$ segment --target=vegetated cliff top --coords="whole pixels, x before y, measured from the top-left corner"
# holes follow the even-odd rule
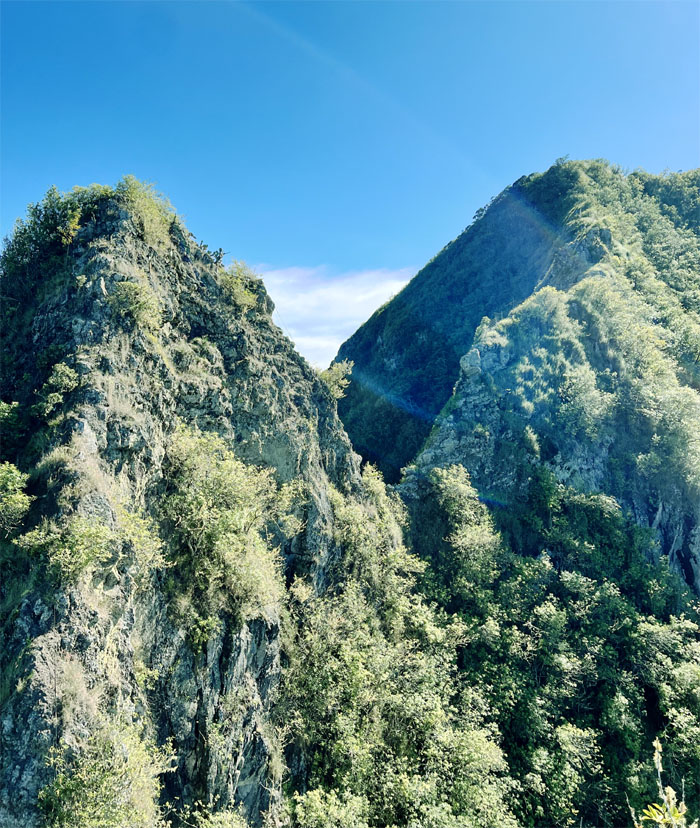
[[[3,326],[5,343],[0,388],[1,399],[16,401],[19,432],[37,426],[37,401],[47,399],[58,381],[51,372],[64,363],[81,378],[70,398],[77,410],[109,407],[115,400],[138,413],[147,403],[138,396],[158,381],[174,410],[162,406],[162,417],[183,416],[203,428],[226,430],[234,416],[237,453],[248,461],[276,466],[280,480],[289,479],[301,469],[323,462],[337,481],[356,474],[351,449],[338,424],[334,401],[327,388],[270,318],[273,306],[260,279],[241,262],[224,269],[220,254],[196,243],[168,202],[134,179],[126,178],[115,188],[94,185],[62,195],[51,189],[42,203],[30,206],[28,220],[19,223],[3,254]],[[338,437],[337,454],[328,449],[322,459],[304,449],[311,420],[332,443]],[[35,432],[23,458],[30,463],[44,447]],[[15,432],[5,447],[11,460],[22,449]],[[198,395],[207,395],[207,406],[198,403]],[[128,349],[139,352],[138,366]],[[44,419],[53,412],[47,400]],[[106,393],[123,384],[122,392]]]
[[[272,305],[260,280],[240,262],[224,269],[219,255],[196,243],[168,203],[148,186],[128,177],[115,187],[92,186],[61,194],[54,189],[19,222],[2,255],[1,481],[0,702],[1,709],[0,822],[4,826],[124,824],[154,828],[167,800],[176,810],[199,801],[221,810],[239,804],[255,825],[264,811],[279,806],[280,780],[269,768],[280,749],[269,721],[269,698],[280,680],[279,621],[284,590],[283,565],[321,590],[336,547],[327,489],[360,496],[362,486],[357,459],[337,417],[334,396],[271,320]],[[202,737],[216,725],[224,752],[220,756]],[[107,799],[121,796],[119,779],[126,779],[123,804],[112,815]],[[80,804],[80,773],[97,789]],[[240,695],[236,717],[225,714]],[[171,751],[178,769],[165,771]]]
[[[681,382],[696,383],[698,374],[698,314],[700,310],[698,235],[700,231],[700,171],[654,176],[639,170],[628,174],[604,161],[560,161],[544,173],[522,177],[477,214],[473,223],[420,271],[401,293],[377,311],[340,349],[337,359],[354,361],[352,381],[338,409],[355,448],[366,458],[377,463],[390,481],[398,481],[401,469],[416,456],[459,376],[459,359],[469,350],[483,317],[499,320],[545,285],[565,292],[586,276],[606,273],[628,285],[638,300],[656,309],[656,323],[668,342],[666,352],[675,360]]]
[[[224,269],[220,251],[213,253],[196,243],[168,202],[134,179],[126,178],[115,188],[94,185],[62,195],[51,189],[42,203],[30,206],[27,221],[20,221],[3,254],[3,315],[5,339],[0,395],[17,400],[21,409],[30,405],[55,364],[69,351],[92,352],[102,343],[108,351],[115,340],[128,335],[149,351],[159,370],[176,378],[167,382],[177,390],[183,383],[178,373],[187,375],[195,357],[189,353],[180,359],[169,352],[172,346],[188,351],[190,341],[203,348],[218,335],[240,345],[239,367],[266,356],[274,367],[276,354],[299,387],[307,386],[319,404],[326,398],[329,413],[334,405],[323,384],[271,321],[272,304],[260,279],[240,262]],[[237,439],[242,452],[252,443],[248,435]],[[197,370],[190,370],[191,381]]]

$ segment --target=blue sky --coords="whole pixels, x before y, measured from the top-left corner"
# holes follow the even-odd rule
[[[155,182],[181,212],[197,237],[262,271],[278,307],[278,319],[310,360],[325,365],[343,339],[469,223],[476,210],[520,175],[547,168],[558,156],[605,157],[625,167],[658,170],[700,167],[700,4],[696,2],[546,2],[262,2],[71,2],[2,2],[2,234],[53,183],[61,189],[92,182],[113,183],[126,173]]]

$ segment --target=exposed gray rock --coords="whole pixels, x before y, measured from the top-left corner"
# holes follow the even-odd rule
[[[244,285],[255,301],[241,307],[219,284],[220,267],[189,239],[152,246],[146,241],[135,217],[108,204],[78,234],[71,250],[70,279],[34,298],[15,330],[16,374],[8,379],[12,398],[33,402],[37,352],[53,348],[79,375],[79,387],[65,396],[59,422],[49,429],[39,464],[43,491],[33,517],[78,515],[113,526],[121,508],[158,515],[167,446],[178,419],[221,435],[244,462],[273,468],[280,484],[301,477],[308,487],[302,534],[284,544],[288,571],[306,573],[320,590],[326,581],[326,566],[335,553],[327,488],[330,481],[347,492],[360,486],[358,461],[338,420],[333,399],[325,386],[271,320],[272,304],[259,281]],[[5,828],[38,828],[37,794],[52,776],[45,759],[52,745],[75,743],[93,727],[97,709],[118,708],[139,720],[160,745],[171,742],[178,770],[165,776],[164,800],[183,803],[199,800],[216,809],[238,804],[254,826],[280,802],[280,776],[269,767],[277,745],[268,712],[280,677],[279,618],[262,616],[241,624],[232,618],[210,637],[204,652],[196,654],[169,610],[161,573],[137,585],[132,562],[122,556],[98,566],[92,579],[63,590],[32,589],[10,620],[2,666],[14,684],[0,710],[0,824]],[[161,323],[157,328],[120,309],[115,297],[123,281],[139,286],[160,309]]]

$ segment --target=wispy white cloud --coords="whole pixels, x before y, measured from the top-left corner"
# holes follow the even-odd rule
[[[297,348],[311,364],[321,368],[327,367],[342,343],[380,306],[404,287],[415,272],[412,268],[366,270],[332,274],[327,267],[291,267],[276,269],[259,264],[255,269],[262,275],[268,292],[276,306],[274,318],[276,322],[294,342]]]

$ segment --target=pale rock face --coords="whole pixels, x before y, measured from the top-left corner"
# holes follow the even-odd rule
[[[307,572],[320,590],[327,578],[326,567],[335,550],[327,489],[329,482],[348,492],[360,487],[358,459],[341,427],[329,392],[270,319],[272,305],[260,283],[250,284],[256,306],[244,311],[227,301],[214,276],[217,265],[197,245],[181,240],[156,249],[146,243],[128,212],[117,216],[101,215],[78,233],[72,251],[74,273],[86,276],[81,286],[69,284],[37,300],[27,323],[15,330],[16,372],[9,398],[22,398],[22,372],[32,372],[37,350],[54,346],[73,364],[81,382],[69,399],[62,424],[54,429],[43,454],[49,470],[42,510],[46,515],[75,513],[113,525],[119,507],[158,515],[167,446],[178,419],[218,433],[244,462],[272,467],[280,484],[300,476],[308,487],[303,532],[283,548],[289,572]],[[203,652],[196,654],[169,611],[160,573],[144,584],[136,585],[130,561],[117,560],[71,588],[44,594],[30,590],[11,623],[6,658],[16,661],[15,687],[0,712],[0,824],[5,828],[38,828],[37,792],[48,782],[47,751],[62,739],[69,745],[92,728],[98,705],[111,700],[149,728],[156,743],[171,745],[178,770],[164,775],[165,801],[201,801],[219,808],[238,804],[254,826],[280,803],[280,780],[269,772],[275,737],[269,711],[280,677],[279,621],[274,611],[240,625],[230,621],[210,637]],[[113,311],[115,284],[127,278],[148,286],[162,308],[162,326],[150,331]]]

